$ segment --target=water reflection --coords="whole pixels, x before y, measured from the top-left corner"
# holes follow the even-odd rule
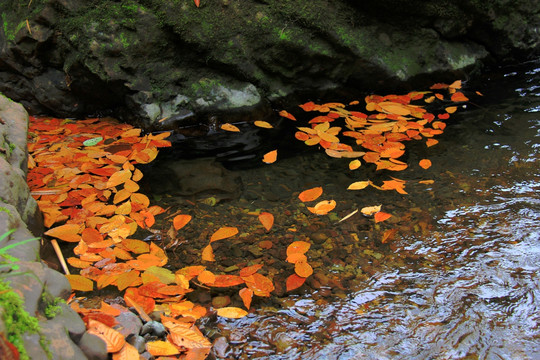
[[[486,84],[484,102],[455,117],[437,146],[428,150],[413,145],[408,152],[409,164],[428,155],[434,164],[428,173],[411,170],[406,175],[409,180],[420,180],[428,176],[436,182],[428,186],[407,185],[408,196],[379,192],[352,193],[345,190],[354,176],[343,172],[343,164],[318,154],[301,154],[268,167],[239,171],[245,188],[240,198],[208,210],[208,219],[219,217],[240,221],[242,212],[234,209],[273,209],[275,214],[288,213],[279,219],[285,228],[295,227],[296,236],[305,236],[314,244],[310,255],[317,273],[303,292],[255,301],[249,317],[237,320],[211,318],[202,323],[204,331],[217,342],[213,353],[217,358],[242,359],[540,359],[540,201],[538,194],[540,187],[538,164],[540,119],[538,115],[540,88],[540,68],[537,63],[515,70]],[[290,193],[321,184],[341,206],[336,209],[340,218],[361,206],[383,203],[398,219],[391,225],[399,229],[398,237],[389,244],[381,244],[381,228],[357,215],[341,224],[325,216],[312,221],[304,216],[306,224],[296,224],[302,215]],[[273,235],[284,249],[294,236],[283,230]],[[236,245],[250,249],[248,236]],[[372,173],[363,173],[362,177],[378,176]],[[240,252],[244,256],[253,250]]]

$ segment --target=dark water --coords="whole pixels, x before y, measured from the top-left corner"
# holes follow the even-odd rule
[[[236,320],[211,317],[201,323],[202,330],[216,343],[214,354],[217,358],[238,359],[540,359],[540,180],[538,161],[540,150],[540,62],[532,62],[525,65],[502,69],[474,86],[485,95],[448,120],[448,126],[437,145],[430,148],[416,144],[407,144],[406,162],[412,165],[406,171],[388,174],[408,181],[406,195],[369,189],[354,192],[345,190],[352,181],[388,179],[387,175],[364,169],[349,172],[346,160],[332,159],[323,154],[299,150],[271,165],[234,171],[232,176],[243,184],[237,195],[207,193],[191,197],[168,195],[154,189],[162,203],[194,215],[193,223],[181,230],[181,240],[169,247],[171,259],[178,268],[201,263],[200,251],[208,242],[208,234],[221,226],[238,226],[240,237],[220,242],[215,248],[217,264],[204,264],[217,273],[226,273],[261,260],[265,266],[260,272],[273,278],[277,288],[272,298],[255,298],[248,317]],[[293,267],[284,261],[286,246],[294,240],[304,240],[313,243],[306,256],[316,272],[301,289],[288,294],[283,289],[286,277],[294,272]],[[314,186],[324,186],[323,199],[334,199],[339,204],[331,215],[318,217],[309,213],[296,197],[299,192]],[[380,224],[357,214],[342,222],[338,220],[358,208],[379,204],[394,217]],[[212,297],[228,295],[235,306],[242,306],[235,288],[195,294],[193,300],[210,305]],[[262,230],[255,216],[249,213],[263,210],[273,213],[276,218],[274,228],[268,233]],[[383,231],[392,228],[398,229],[396,237],[385,244],[381,243]],[[426,171],[414,165],[422,158],[430,158],[434,165]],[[265,240],[273,241],[274,247],[263,251],[256,245]],[[436,180],[432,185],[417,184],[423,178]]]

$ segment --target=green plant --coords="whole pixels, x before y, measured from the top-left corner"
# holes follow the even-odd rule
[[[39,238],[30,238],[32,239],[27,239],[16,243],[10,244],[0,249],[0,255],[4,260],[0,260],[0,271],[4,268],[8,268],[12,271],[15,271],[19,269],[19,267],[16,263],[19,259],[15,258],[6,252],[17,246],[30,242],[37,240]],[[0,236],[0,243],[6,238],[10,236],[16,229],[11,229]],[[8,275],[14,275],[20,273],[11,273]]]

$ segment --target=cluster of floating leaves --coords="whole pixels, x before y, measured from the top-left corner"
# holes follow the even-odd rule
[[[75,121],[46,118],[31,118],[29,137],[29,167],[28,184],[44,216],[47,236],[77,244],[67,261],[72,267],[81,269],[79,274],[67,275],[74,291],[88,291],[113,286],[124,293],[125,303],[137,310],[143,319],[149,319],[148,313],[157,310],[163,311],[162,321],[169,333],[167,340],[147,342],[147,349],[153,356],[180,356],[188,353],[193,359],[206,358],[211,344],[194,325],[195,321],[207,313],[207,309],[185,299],[185,295],[192,291],[191,285],[219,288],[242,286],[238,293],[246,309],[250,309],[253,296],[269,297],[274,288],[272,279],[258,272],[265,265],[257,263],[242,268],[237,275],[214,273],[202,265],[184,267],[174,272],[164,268],[168,261],[166,252],[156,244],[131,238],[139,228],[152,231],[156,216],[167,211],[158,206],[151,206],[148,197],[139,192],[138,181],[144,176],[134,165],[150,163],[158,155],[158,148],[170,146],[169,133],[141,135],[140,129],[108,119],[91,119]],[[428,147],[438,143],[433,137],[442,133],[449,115],[457,110],[457,106],[446,106],[445,112],[435,116],[413,101],[432,102],[436,100],[460,103],[469,100],[460,92],[461,82],[457,81],[450,85],[436,84],[430,90],[447,91],[449,97],[430,91],[385,96],[371,95],[365,98],[368,114],[358,111],[350,111],[341,103],[317,104],[310,102],[299,106],[305,111],[321,113],[309,121],[310,126],[298,127],[295,137],[309,146],[319,145],[330,156],[336,158],[350,158],[349,169],[356,170],[364,163],[374,164],[378,170],[402,171],[409,166],[399,159],[405,152],[404,141],[425,139]],[[102,302],[100,309],[85,309],[72,301],[71,306],[83,316],[89,329],[105,340],[114,358],[125,358],[135,350],[113,328],[120,310]],[[304,241],[294,241],[287,247],[286,260],[295,269],[286,281],[286,291],[292,291],[302,286],[313,271],[306,255],[312,244]],[[236,236],[239,232],[235,226],[224,226],[214,231],[201,253],[201,262],[215,262],[212,243]],[[348,190],[361,190],[370,186],[380,190],[393,190],[406,195],[406,181],[392,177],[378,186],[368,179],[351,183]],[[169,216],[172,220],[168,234],[172,238],[193,220],[191,215],[176,213]],[[326,215],[336,207],[336,200],[326,199],[306,207],[314,215]],[[375,222],[385,221],[393,215],[381,211],[381,204],[360,209],[365,216],[373,216]],[[322,186],[302,191],[298,196],[300,202],[313,203],[323,194]],[[237,318],[247,315],[247,311],[237,307],[225,307],[215,310],[220,317]],[[274,215],[264,211],[257,214],[261,225],[269,232],[274,224]],[[270,164],[277,160],[278,150],[265,153],[261,161]],[[389,241],[396,233],[395,228],[384,232],[382,242]],[[240,131],[234,124],[222,124],[222,130],[236,132]],[[263,128],[273,128],[269,122],[255,121],[254,125]],[[432,164],[427,158],[418,163],[425,170]],[[292,114],[281,110],[280,116],[296,120]],[[331,126],[335,120],[344,121],[344,126]],[[356,210],[340,220],[345,220],[355,214]],[[360,104],[356,101],[349,106]]]

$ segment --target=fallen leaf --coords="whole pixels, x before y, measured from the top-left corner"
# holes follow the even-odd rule
[[[253,291],[251,289],[247,288],[244,288],[239,291],[240,298],[241,297],[245,307],[249,310],[252,300],[253,295]]]
[[[291,114],[284,110],[280,111],[279,114],[280,116],[288,118],[288,119],[296,121],[296,118]]]
[[[419,163],[420,167],[422,167],[424,169],[428,169],[432,164],[430,160],[428,159],[421,159]]]
[[[394,229],[389,229],[384,232],[383,236],[381,241],[383,244],[388,242],[394,239],[396,232],[397,234],[398,229]]]
[[[51,228],[43,234],[53,237],[69,242],[79,242],[81,239],[81,235],[78,233],[84,228],[78,224],[66,224],[57,227]]]
[[[391,217],[393,215],[380,211],[376,213],[375,212],[374,218],[376,223],[384,221]]]
[[[321,196],[323,192],[323,188],[321,187],[316,187],[306,190],[302,191],[298,196],[299,199],[303,202],[307,202],[315,200]]]
[[[112,353],[120,351],[125,344],[125,340],[122,334],[106,325],[96,320],[89,319],[88,323],[87,332],[91,334],[95,335],[102,339],[106,344],[107,348],[107,352]]]
[[[273,128],[273,126],[269,123],[265,121],[255,121],[254,124],[255,126],[263,128]]]
[[[156,356],[169,356],[179,354],[180,352],[179,348],[170,342],[166,341],[156,340],[158,341],[150,341],[146,343],[146,349],[151,355]]]
[[[365,207],[361,209],[362,214],[366,215],[367,216],[373,215],[375,213],[379,212],[381,209],[382,205],[377,205],[379,206],[373,206]]]
[[[306,278],[313,274],[313,268],[305,261],[299,261],[295,263],[295,273],[299,276]]]
[[[224,123],[226,124],[223,124],[219,127],[223,130],[233,132],[240,132],[240,129],[236,126],[229,123]]]
[[[69,281],[69,282],[71,286],[72,290],[79,291],[92,291],[93,289],[93,284],[92,280],[80,275],[65,275]]]
[[[212,242],[220,240],[231,237],[237,234],[238,234],[238,229],[235,227],[221,227],[221,228],[214,232],[210,238],[210,242]]]
[[[211,262],[215,261],[213,250],[210,244],[203,249],[202,254],[202,260]]]
[[[235,319],[245,317],[248,313],[244,310],[240,308],[234,307],[224,307],[216,310],[218,316]]]
[[[274,150],[267,153],[263,156],[263,162],[269,164],[274,163],[277,159],[277,150]]]
[[[265,212],[263,212],[258,216],[259,220],[268,232],[272,228],[274,221],[274,217],[271,213]]]
[[[139,353],[137,349],[132,345],[128,343],[125,343],[121,350],[117,352],[112,354],[112,359],[115,360],[128,360],[139,359]]]
[[[361,181],[355,182],[349,185],[350,186],[346,189],[349,190],[360,190],[365,188],[371,184],[372,183],[368,180],[366,181]]]
[[[305,277],[301,277],[296,274],[292,274],[287,278],[286,283],[286,291],[289,292],[298,288],[301,287],[304,283],[306,279]]]
[[[181,214],[179,215],[177,215],[173,220],[173,225],[175,229],[175,230],[179,230],[185,226],[185,225],[191,221],[192,217],[191,215]]]
[[[361,163],[357,158],[356,160],[352,160],[349,164],[349,168],[350,170],[354,170],[358,169],[361,165]]]
[[[334,209],[337,203],[333,200],[325,200],[318,203],[313,207],[307,207],[308,210],[313,213],[317,215],[326,215],[326,214]]]

